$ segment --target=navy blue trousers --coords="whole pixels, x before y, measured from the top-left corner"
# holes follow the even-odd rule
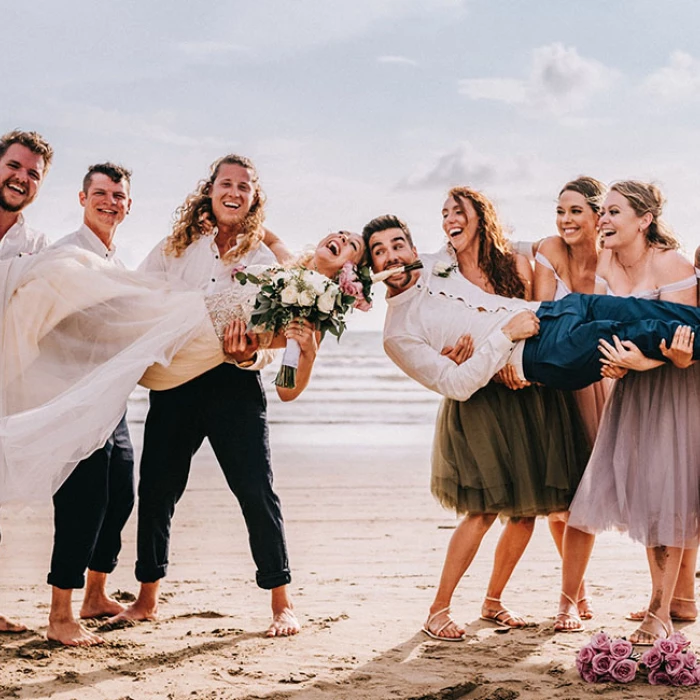
[[[230,364],[223,364],[175,389],[150,392],[150,408],[146,419],[143,451],[140,469],[136,577],[141,582],[154,582],[167,574],[171,522],[175,508],[186,487],[192,458],[205,438],[209,440],[231,490],[239,501],[248,531],[250,548],[256,565],[256,581],[261,588],[271,589],[291,582],[280,502],[273,489],[266,411],[266,400],[258,372],[242,370]]]
[[[54,542],[48,584],[63,589],[83,588],[85,581],[85,572],[87,568],[97,572],[110,573],[115,569],[121,548],[121,532],[134,507],[134,465],[133,450],[125,415],[107,443],[79,464],[53,497],[54,509]]]
[[[611,343],[613,335],[634,342],[647,357],[665,360],[658,346],[663,338],[669,346],[678,325],[690,325],[696,332],[693,359],[700,359],[700,308],[661,301],[599,295],[571,294],[559,301],[543,302],[537,312],[540,322],[540,333],[526,341],[523,354],[523,368],[526,379],[558,389],[570,390],[582,388],[601,379],[601,354],[597,348],[601,337]]]

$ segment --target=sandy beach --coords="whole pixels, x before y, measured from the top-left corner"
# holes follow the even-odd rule
[[[48,643],[45,637],[50,590],[45,582],[51,547],[51,507],[9,508],[2,512],[3,543],[0,549],[0,609],[27,623],[30,632],[0,637],[0,698],[18,698],[170,700],[227,698],[252,699],[441,699],[580,698],[602,694],[610,698],[670,698],[682,696],[682,689],[660,690],[639,679],[629,686],[583,684],[574,667],[574,656],[589,634],[553,635],[552,625],[560,583],[560,564],[544,521],[538,522],[533,540],[510,585],[504,601],[534,624],[529,629],[502,634],[477,618],[500,525],[494,526],[457,593],[453,608],[456,618],[467,623],[469,639],[459,644],[432,641],[420,632],[456,519],[433,502],[429,489],[430,426],[326,426],[314,429],[291,425],[271,426],[277,489],[283,501],[294,578],[292,589],[303,632],[296,638],[269,640],[261,636],[268,623],[268,594],[256,587],[242,517],[207,446],[197,455],[188,488],[175,516],[169,577],[163,582],[159,621],[105,632],[106,645],[96,649],[69,649]],[[587,625],[590,632],[603,628],[615,635],[629,634],[635,627],[622,614],[645,604],[647,576],[643,549],[616,533],[606,533],[597,543],[589,575],[597,617]],[[138,589],[133,577],[136,520],[133,515],[126,529],[122,558],[108,588],[126,599]],[[700,641],[697,624],[684,629],[696,646]],[[141,443],[137,425],[134,443]]]

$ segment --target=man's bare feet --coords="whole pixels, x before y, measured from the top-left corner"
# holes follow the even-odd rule
[[[272,621],[265,634],[266,637],[285,637],[295,635],[301,630],[300,625],[291,608],[285,608],[278,612],[274,612]]]
[[[132,604],[123,609],[118,614],[108,619],[107,624],[116,624],[124,622],[151,621],[155,621],[158,616],[158,611],[157,606],[148,605],[138,600]]]
[[[0,633],[19,633],[27,631],[27,627],[20,623],[15,622],[9,619],[2,615],[0,615]]]
[[[117,615],[125,610],[124,606],[114,599],[107,596],[101,596],[97,597],[85,598],[80,611],[80,619],[88,619],[105,617],[109,617]]]
[[[49,640],[58,642],[68,646],[94,646],[104,643],[103,639],[97,635],[83,628],[75,619],[55,620],[50,619],[47,634]]]

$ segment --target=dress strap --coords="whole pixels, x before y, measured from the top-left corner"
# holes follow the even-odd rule
[[[659,287],[658,290],[659,294],[681,291],[688,289],[697,285],[698,281],[696,275],[691,275],[691,276],[673,283]]]
[[[700,267],[695,267],[695,274],[697,278],[700,278]]]
[[[541,264],[556,274],[554,267],[551,263],[542,253],[538,251],[535,256],[535,261]]]

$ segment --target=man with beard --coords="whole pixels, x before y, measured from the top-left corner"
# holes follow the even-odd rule
[[[73,588],[86,588],[79,618],[85,619],[112,616],[122,612],[124,607],[106,594],[107,576],[115,569],[121,547],[121,532],[134,506],[133,451],[125,414],[105,444],[77,465],[75,469],[54,496],[54,544],[48,581],[52,588],[52,598],[47,638],[71,646],[90,646],[102,643],[103,639],[83,627],[73,614],[72,607]],[[59,240],[54,247],[72,246],[96,254],[109,265],[124,266],[117,256],[113,240],[118,226],[123,222],[131,207],[130,188],[131,171],[109,162],[90,166],[84,178],[78,201],[84,209],[83,224],[77,231]]]
[[[48,245],[48,239],[42,234],[27,227],[21,211],[34,201],[52,161],[53,149],[38,133],[15,130],[0,137],[0,260],[8,259],[20,254],[37,252]],[[0,614],[0,633],[14,633],[26,631],[26,627],[11,620]]]

